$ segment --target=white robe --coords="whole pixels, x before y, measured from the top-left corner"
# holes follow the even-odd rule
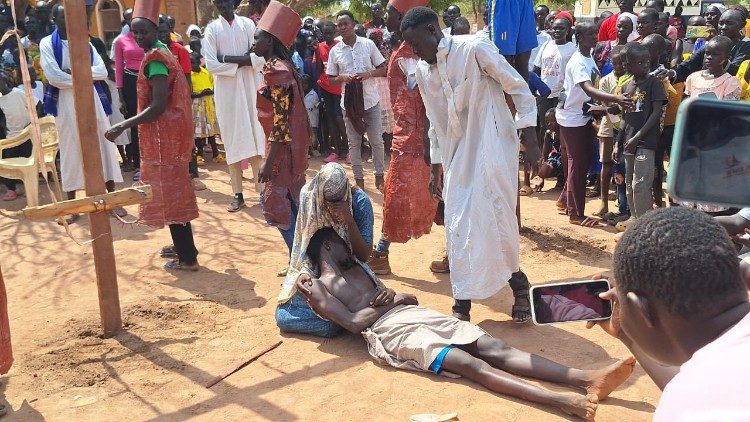
[[[69,53],[67,40],[62,40],[62,68],[56,63],[50,35],[40,40],[40,59],[42,68],[49,83],[59,89],[59,94],[57,107],[58,113],[55,120],[60,149],[60,167],[63,191],[68,192],[84,189],[85,185],[82,157],[75,112],[72,76],[61,69],[70,69]],[[110,127],[109,119],[104,110],[93,85],[91,89],[94,102],[96,116],[97,130],[103,170],[104,180],[119,182],[123,181],[117,158],[117,151],[115,145],[107,140],[104,135]],[[108,76],[106,67],[100,56],[94,50],[92,69],[93,80],[105,80]]]
[[[485,299],[495,294],[506,285],[512,273],[519,270],[519,236],[516,215],[516,202],[518,183],[518,160],[520,144],[516,129],[536,125],[536,103],[526,83],[499,53],[496,46],[488,40],[468,35],[444,38],[438,46],[437,62],[434,66],[422,61],[418,63],[416,76],[431,126],[429,131],[432,164],[443,164],[444,176],[443,197],[445,204],[445,227],[454,299]],[[504,97],[504,92],[511,95],[518,111],[518,121],[514,121]]]
[[[232,55],[237,56],[246,54],[254,43],[255,25],[249,18],[236,16],[231,25],[221,16],[207,25],[202,42],[202,53],[205,59],[207,69],[214,77],[214,98],[217,120],[225,148],[227,164],[232,164],[251,157],[264,155],[265,138],[263,129],[258,119],[256,104],[258,88],[263,81],[262,70],[265,61],[253,54],[253,65],[240,67],[236,64],[219,62],[218,57],[222,55]]]

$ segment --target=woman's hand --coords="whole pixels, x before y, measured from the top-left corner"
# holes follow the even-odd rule
[[[346,223],[353,221],[353,217],[351,208],[350,204],[346,201],[341,201],[334,203],[326,203],[327,209],[335,223],[339,224]]]
[[[111,142],[113,142],[122,134],[125,129],[124,127],[119,124],[113,125],[110,129],[105,132],[105,138]]]
[[[258,176],[258,183],[265,183],[269,182],[272,178],[272,164],[269,163],[268,160],[264,160],[261,166]]]

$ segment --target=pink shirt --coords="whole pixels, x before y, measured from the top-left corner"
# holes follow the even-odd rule
[[[137,72],[140,68],[141,63],[144,57],[145,53],[144,49],[138,46],[131,31],[116,38],[113,45],[115,55],[114,59],[115,63],[115,80],[117,88],[123,88],[123,74],[125,69],[129,69]]]
[[[714,421],[731,422],[750,421],[750,401],[747,396],[750,389],[750,313],[737,324],[714,341],[695,352],[691,359],[682,365],[679,373],[667,384],[653,418],[653,422],[698,421]]]
[[[719,100],[740,100],[741,94],[741,83],[736,77],[726,72],[721,76],[717,78],[705,78],[702,70],[689,75],[685,82],[685,95],[693,98],[709,92],[714,93]]]

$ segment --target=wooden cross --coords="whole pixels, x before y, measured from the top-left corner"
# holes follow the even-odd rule
[[[150,185],[110,193],[106,192],[99,144],[93,88],[88,28],[84,0],[64,0],[65,11],[76,117],[84,171],[86,198],[54,203],[49,205],[24,209],[24,215],[28,218],[37,218],[78,213],[88,213],[90,224],[101,321],[104,335],[109,338],[121,329],[122,325],[113,242],[108,210],[120,206],[146,201],[152,197]]]

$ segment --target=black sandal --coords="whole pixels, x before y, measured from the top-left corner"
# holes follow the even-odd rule
[[[514,322],[521,324],[525,323],[531,319],[531,313],[529,291],[530,285],[526,276],[523,272],[520,271],[513,274],[509,282],[509,284],[513,291],[513,295],[516,300],[522,298],[526,300],[528,304],[526,305],[518,305],[514,304],[512,307],[512,317]]]
[[[163,258],[178,258],[178,255],[173,245],[163,247],[160,251],[160,257]]]

